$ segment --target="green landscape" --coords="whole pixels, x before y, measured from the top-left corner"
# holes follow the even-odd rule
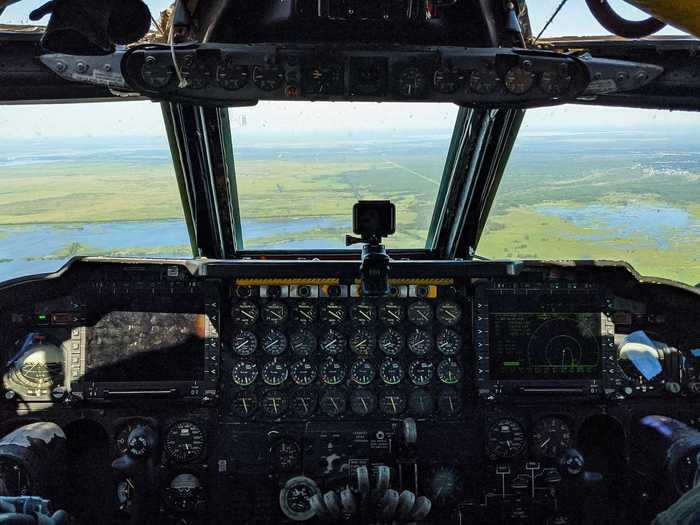
[[[690,132],[654,134],[631,131],[604,133],[594,130],[585,133],[523,134],[516,145],[476,253],[486,258],[590,259],[628,260],[641,274],[676,279],[691,284],[700,283],[700,141]],[[0,157],[0,279],[54,269],[71,255],[160,256],[192,256],[171,161],[164,141],[144,144],[135,139],[115,144],[105,139],[87,154],[71,143],[35,159],[36,146],[1,146]],[[345,233],[350,233],[352,205],[359,199],[388,198],[397,204],[397,234],[388,240],[389,247],[424,248],[451,135],[447,131],[403,130],[397,133],[342,140],[332,136],[298,137],[282,144],[247,136],[247,142],[234,143],[236,178],[246,248],[264,249],[297,248],[342,248]]]

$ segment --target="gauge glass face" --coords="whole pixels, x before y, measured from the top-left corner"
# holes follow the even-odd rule
[[[286,412],[288,405],[288,400],[284,393],[276,390],[271,390],[264,394],[261,400],[261,406],[264,414],[270,417],[280,417]]]
[[[409,306],[408,311],[408,319],[414,324],[421,326],[427,326],[433,321],[433,310],[431,305],[425,301],[416,301]]]
[[[305,329],[292,333],[289,340],[292,351],[299,356],[308,356],[312,354],[316,347],[316,338],[313,333]]]
[[[425,386],[431,383],[434,373],[434,366],[432,362],[425,360],[420,360],[420,359],[412,362],[409,366],[408,375],[412,383],[419,386]]]
[[[241,418],[247,418],[254,414],[257,408],[258,404],[257,398],[253,392],[248,392],[244,391],[236,394],[232,402],[231,409],[233,414]]]
[[[532,452],[548,458],[555,458],[562,452],[571,447],[573,439],[571,428],[566,421],[559,417],[551,416],[540,419],[534,426],[532,430]]]
[[[317,374],[315,366],[310,362],[305,359],[303,359],[294,363],[291,367],[291,376],[293,381],[298,385],[309,386],[315,381]]]
[[[150,88],[159,89],[166,87],[170,83],[174,76],[174,69],[171,64],[159,62],[155,57],[149,55],[146,59],[141,69],[141,76],[145,85]]]
[[[262,312],[262,319],[267,323],[274,325],[281,325],[288,319],[288,312],[287,307],[282,301],[271,301],[264,306]]]
[[[308,94],[329,95],[342,94],[344,89],[343,68],[337,64],[320,64],[312,67],[304,72],[303,85],[304,92]]]
[[[335,417],[344,413],[346,409],[346,397],[340,390],[330,389],[325,392],[320,400],[321,410],[326,416]]]
[[[49,391],[55,386],[63,382],[64,370],[64,351],[57,346],[48,342],[43,335],[33,334],[26,337],[23,347],[24,353],[12,364],[16,371],[16,377],[24,386],[36,389]],[[30,338],[29,345],[26,340]]]
[[[240,386],[250,386],[256,381],[258,374],[258,369],[256,363],[251,360],[241,360],[234,364],[232,371],[232,375],[234,383]]]
[[[360,356],[366,357],[370,356],[375,346],[375,335],[370,329],[362,328],[355,331],[351,336],[349,342],[350,349],[356,354]]]
[[[400,362],[394,359],[388,358],[383,361],[380,366],[380,376],[383,382],[390,385],[395,385],[400,383],[404,376],[404,371]]]
[[[320,376],[323,383],[330,385],[337,385],[343,382],[345,378],[345,367],[342,363],[332,359],[327,359],[321,366]]]
[[[232,91],[239,90],[249,83],[250,75],[250,68],[246,65],[237,65],[227,61],[225,64],[218,67],[217,72],[216,79],[218,83],[222,88]]]
[[[460,365],[453,359],[443,359],[439,364],[437,370],[440,381],[446,384],[457,384],[462,378],[463,373]]]
[[[539,86],[542,90],[549,95],[555,96],[559,96],[566,93],[570,87],[572,78],[567,74],[560,75],[558,73],[547,71],[541,74]]]
[[[406,397],[401,393],[394,390],[387,390],[380,395],[379,402],[380,409],[383,414],[390,416],[397,416],[403,413],[406,408]]]
[[[280,492],[279,503],[283,512],[287,517],[296,522],[307,521],[314,517],[314,512],[311,507],[310,500],[313,496],[320,493],[319,489],[311,479],[300,477],[290,479]]]
[[[249,356],[253,354],[257,347],[257,337],[253,332],[242,330],[235,333],[232,343],[232,348],[234,353],[240,356]]]
[[[457,69],[442,68],[435,71],[433,79],[433,84],[436,90],[444,94],[450,94],[455,92],[463,86],[465,79],[465,74],[461,71]]]
[[[444,329],[436,336],[436,345],[439,352],[448,356],[456,355],[462,347],[463,341],[462,336],[453,329]]]
[[[460,475],[454,467],[441,467],[434,471],[431,477],[430,484],[430,492],[431,499],[437,506],[444,506],[455,501],[463,488],[463,483]]]
[[[430,353],[433,348],[433,341],[432,334],[426,330],[416,329],[410,333],[407,340],[407,345],[410,351],[416,355],[420,356],[424,356]]]
[[[316,319],[317,313],[316,305],[313,301],[299,301],[293,306],[292,313],[294,320],[302,324],[310,324]]]
[[[333,356],[341,354],[345,348],[346,342],[345,338],[338,330],[331,329],[322,336],[320,343],[320,348],[325,354]]]
[[[470,76],[469,83],[471,90],[476,93],[484,95],[493,93],[499,85],[500,80],[496,71],[489,69],[474,70]]]
[[[387,355],[394,356],[398,355],[401,351],[405,343],[405,339],[402,333],[395,329],[388,329],[382,333],[379,339],[379,346],[382,352]]]
[[[345,306],[341,303],[333,301],[330,301],[321,307],[320,314],[321,321],[331,325],[338,325],[344,322],[346,315]]]
[[[518,95],[526,94],[532,87],[535,80],[535,75],[531,72],[519,66],[517,66],[512,68],[506,73],[504,81],[507,90],[512,93]]]
[[[398,79],[398,90],[401,95],[408,98],[417,97],[424,95],[428,85],[428,81],[425,74],[417,67],[411,66],[402,71]]]
[[[462,408],[462,399],[456,390],[452,388],[443,388],[438,395],[438,410],[443,416],[450,417],[459,413]]]
[[[204,454],[205,436],[203,430],[197,424],[186,421],[182,421],[177,423],[170,427],[165,438],[164,449],[167,455],[173,460],[180,463],[190,462],[199,458]]]
[[[252,76],[253,82],[256,87],[264,91],[273,91],[282,87],[284,80],[284,69],[278,66],[266,66],[256,65],[253,69]]]
[[[263,336],[261,340],[261,347],[263,351],[269,355],[278,356],[285,352],[288,342],[286,335],[278,329],[269,329]]]
[[[306,418],[310,416],[315,412],[317,404],[317,395],[312,391],[304,389],[298,389],[291,398],[291,408],[295,415],[302,418]]]
[[[356,303],[352,306],[351,313],[352,320],[356,323],[362,325],[366,325],[371,323],[375,320],[376,312],[374,305],[363,301],[361,301]]]
[[[379,317],[382,322],[387,325],[392,326],[400,324],[404,317],[404,312],[403,305],[396,301],[387,301],[379,307]]]
[[[374,380],[375,374],[375,369],[371,362],[365,359],[359,359],[352,364],[351,371],[351,380],[355,383],[361,385],[369,385]]]
[[[426,417],[431,415],[434,410],[434,402],[430,392],[424,389],[418,389],[411,392],[409,399],[409,409],[412,414],[419,417]]]
[[[232,318],[235,324],[242,326],[252,326],[258,319],[259,315],[259,311],[256,304],[252,301],[248,300],[243,300],[234,305],[232,309]]]
[[[298,442],[291,439],[281,439],[273,444],[270,451],[271,460],[273,465],[277,470],[284,471],[289,471],[297,468],[301,461],[301,447]]]
[[[131,422],[122,426],[116,434],[115,437],[115,453],[118,455],[124,455],[128,453],[129,449],[128,442],[128,438],[131,433],[138,423],[134,422]]]
[[[514,457],[522,453],[526,446],[526,441],[525,432],[521,424],[512,419],[504,418],[490,425],[487,434],[487,448],[489,453],[495,457],[506,458]]]
[[[459,304],[453,301],[441,301],[436,308],[436,319],[442,324],[448,326],[454,326],[458,324],[462,317],[462,310]]]
[[[375,412],[377,405],[377,398],[371,391],[363,389],[357,389],[350,394],[350,410],[356,415],[361,416],[365,416]]]
[[[187,83],[187,88],[194,89],[202,89],[208,85],[212,77],[212,73],[208,65],[190,56],[186,57],[181,67],[181,73],[183,78]]]
[[[288,376],[288,370],[286,364],[277,358],[274,358],[263,365],[262,376],[263,380],[267,385],[274,386],[282,385],[286,380]]]

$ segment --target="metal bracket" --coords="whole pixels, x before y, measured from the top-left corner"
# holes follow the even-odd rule
[[[92,84],[102,86],[119,91],[131,90],[121,72],[121,65],[122,59],[127,50],[119,49],[110,55],[82,56],[63,54],[46,54],[39,57],[42,63],[63,79],[70,81]]]

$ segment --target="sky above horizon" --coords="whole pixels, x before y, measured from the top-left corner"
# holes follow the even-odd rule
[[[452,130],[456,108],[452,105],[391,103],[310,103],[298,102],[284,103],[262,102],[256,106],[232,110],[232,128],[240,128],[242,123],[246,123],[249,130],[292,132],[298,132],[302,122],[304,131],[357,130],[375,130],[388,131],[415,128]],[[160,136],[164,134],[161,112],[157,103],[124,101],[95,104],[69,104],[34,106],[0,106],[0,134],[4,137],[23,138],[124,136],[129,135]],[[566,129],[621,129],[656,125],[666,127],[697,126],[698,118],[692,114],[675,112],[655,121],[661,112],[619,108],[598,108],[571,105],[537,110],[543,118],[530,119],[532,131]],[[582,34],[601,34],[605,33],[589,13],[583,0],[569,0],[545,35]],[[561,0],[536,0],[528,3],[534,33],[538,33]],[[0,18],[0,23],[17,23],[28,22],[28,12],[42,4],[45,0],[24,0],[7,8]],[[621,13],[631,18],[640,16],[639,11],[620,0],[611,1]],[[155,15],[170,4],[170,0],[149,0],[148,4]],[[665,29],[666,34],[678,34],[677,29]]]

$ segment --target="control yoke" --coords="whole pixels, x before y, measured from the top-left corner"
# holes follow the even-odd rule
[[[353,206],[353,232],[361,237],[346,236],[346,245],[350,246],[358,243],[363,243],[362,253],[361,257],[362,261],[360,269],[362,292],[363,296],[385,296],[389,294],[389,257],[382,242],[382,238],[391,235],[395,232],[396,213],[394,204],[389,201],[360,201]]]

